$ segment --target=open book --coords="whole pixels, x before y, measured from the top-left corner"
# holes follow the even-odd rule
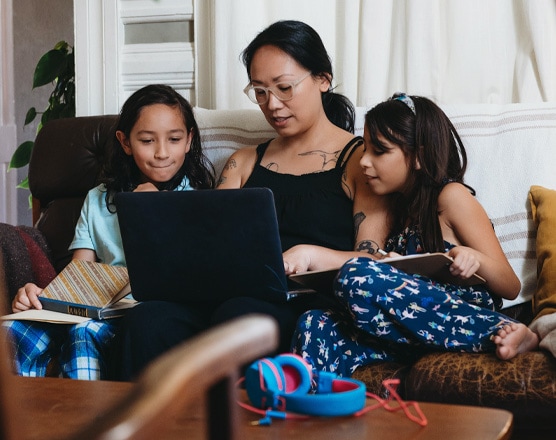
[[[453,261],[449,256],[443,253],[423,253],[397,257],[385,258],[378,261],[392,265],[398,269],[410,274],[419,274],[441,282],[466,286],[486,283],[485,279],[476,274],[467,279],[462,279],[454,276],[449,272],[449,267]],[[320,271],[312,271],[294,274],[290,275],[290,279],[306,287],[323,292],[328,292],[332,289],[333,281],[339,269],[339,268]]]
[[[91,319],[104,319],[122,316],[125,311],[137,304],[136,300],[125,298],[130,292],[130,287],[127,269],[123,267],[79,260],[72,260],[43,291],[39,299],[43,306],[43,310],[32,309],[27,311],[6,315],[1,319],[31,320],[64,323],[76,323]]]

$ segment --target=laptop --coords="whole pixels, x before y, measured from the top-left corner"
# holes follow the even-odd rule
[[[284,301],[288,300],[287,279],[284,270],[282,253],[273,195],[268,188],[246,188],[240,189],[155,192],[125,192],[116,194],[115,201],[133,298],[139,301],[160,300],[179,302],[221,301],[238,296],[246,296],[275,301]]]

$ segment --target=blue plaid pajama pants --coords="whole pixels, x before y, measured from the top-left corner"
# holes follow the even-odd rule
[[[413,352],[421,346],[423,351],[438,350],[466,352],[494,352],[495,346],[490,337],[505,325],[515,321],[495,310],[494,302],[484,285],[466,287],[435,282],[425,277],[407,274],[389,265],[359,256],[346,262],[336,277],[334,287],[335,294],[350,311],[357,328],[383,341],[387,341],[397,347],[410,346]],[[329,371],[348,378],[358,367],[377,362],[400,360],[385,344],[378,344],[374,347],[360,343],[355,338],[344,336],[331,312],[323,310],[309,310],[300,317],[292,341],[292,351],[300,355],[312,364],[315,371]]]
[[[3,321],[3,326],[6,327],[14,348],[14,361],[16,372],[23,376],[45,376],[47,367],[51,360],[57,356],[60,367],[60,376],[68,378],[90,380],[107,378],[108,369],[105,358],[106,350],[109,343],[115,335],[116,323],[112,322],[91,320],[78,324],[57,324],[29,321],[16,321]]]

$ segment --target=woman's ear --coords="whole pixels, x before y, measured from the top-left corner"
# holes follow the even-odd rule
[[[130,156],[132,155],[132,151],[129,143],[129,139],[126,136],[122,131],[118,130],[117,132],[116,130],[116,137],[125,153],[126,154]]]
[[[332,86],[330,74],[326,73],[321,73],[318,78],[320,82],[319,87],[321,92],[324,93],[330,90]]]

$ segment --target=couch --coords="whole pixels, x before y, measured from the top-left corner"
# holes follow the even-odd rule
[[[533,212],[529,192],[532,185],[556,189],[556,103],[443,106],[458,130],[467,148],[469,163],[466,182],[476,189],[478,198],[489,214],[505,252],[523,285],[518,299],[505,302],[503,311],[528,325],[539,310],[538,303],[533,302],[542,277],[556,276],[556,269],[543,268],[537,255],[537,229],[541,227]],[[29,181],[33,199],[34,227],[0,224],[0,301],[10,301],[18,287],[29,281],[44,284],[67,264],[71,256],[67,249],[86,192],[94,185],[107,144],[112,141],[116,115],[71,118],[48,122],[38,134],[29,167]],[[514,438],[546,438],[556,435],[556,360],[551,353],[541,350],[520,355],[509,361],[500,361],[492,354],[436,353],[426,355],[410,365],[383,363],[361,368],[355,372],[355,378],[365,381],[370,392],[383,393],[381,380],[394,377],[402,380],[399,390],[403,398],[414,400],[497,407],[510,410],[515,416]],[[241,146],[256,144],[274,135],[258,109],[242,110],[210,110],[195,108],[203,144],[218,173],[231,153]],[[356,134],[362,134],[365,108],[357,108]]]

